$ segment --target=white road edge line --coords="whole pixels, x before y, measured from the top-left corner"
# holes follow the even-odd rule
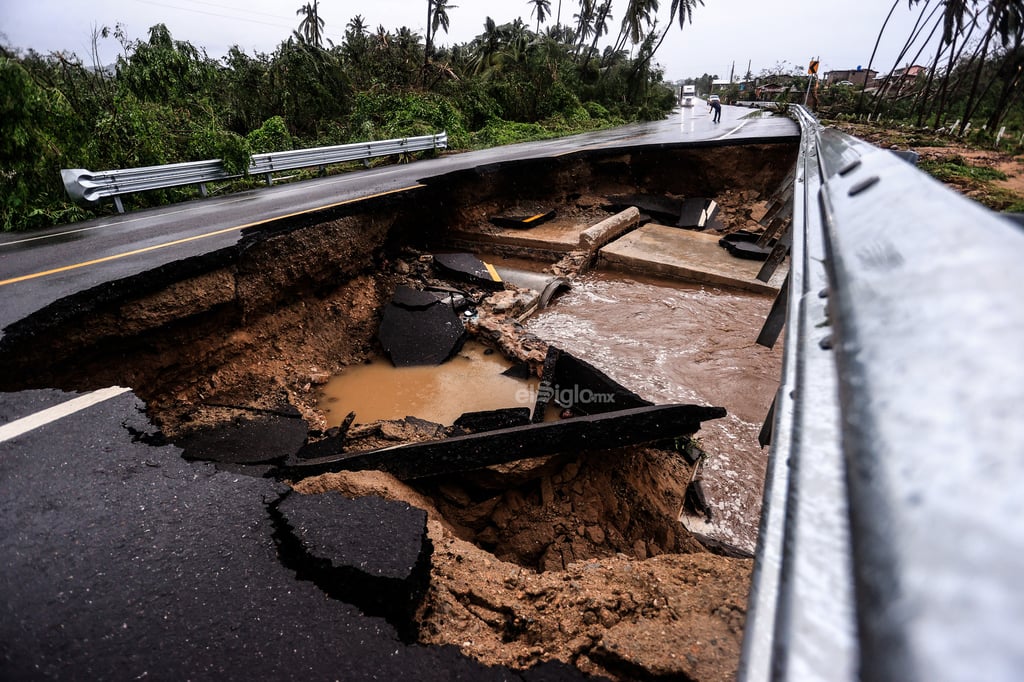
[[[732,135],[737,132],[746,125],[749,121],[745,120],[733,129],[714,139],[718,140],[726,138]]]
[[[0,443],[1,443],[80,411],[109,399],[130,391],[130,388],[114,386],[97,390],[14,421],[0,427]]]

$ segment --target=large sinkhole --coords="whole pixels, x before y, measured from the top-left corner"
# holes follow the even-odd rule
[[[347,494],[386,494],[429,506],[455,538],[471,543],[487,555],[537,574],[562,572],[585,561],[611,557],[637,559],[714,550],[743,555],[753,550],[763,470],[755,438],[778,378],[779,354],[747,354],[772,298],[680,281],[650,280],[635,272],[606,272],[597,254],[555,237],[535,241],[504,238],[492,217],[528,220],[545,214],[548,233],[588,227],[616,214],[610,197],[713,198],[718,208],[715,235],[764,228],[758,222],[791,173],[797,150],[794,141],[595,152],[476,168],[426,180],[421,187],[247,230],[235,246],[102,286],[56,303],[4,331],[0,390],[52,387],[84,391],[112,385],[129,386],[147,403],[149,416],[167,440],[179,445],[210,428],[231,426],[242,432],[253,420],[271,418],[302,426],[297,442],[281,441],[284,449],[343,439],[350,451],[458,436],[451,417],[395,414],[364,418],[340,404],[336,414],[326,408],[329,384],[388,361],[378,335],[385,311],[400,287],[462,301],[453,309],[468,334],[453,350],[454,362],[499,362],[494,371],[519,368],[523,404],[492,405],[492,387],[469,380],[465,412],[532,405],[550,346],[614,376],[609,378],[652,403],[699,403],[724,406],[729,415],[713,430],[626,447],[567,448],[544,457],[523,456],[499,465],[383,485],[369,474],[325,474],[294,482],[302,493],[340,490]],[[437,254],[470,252],[486,262],[565,279],[544,310],[533,310],[516,287],[495,288],[456,279],[437,268]],[[723,495],[714,520],[725,533],[704,534],[706,517],[689,529],[679,522],[684,509],[703,514],[688,497],[698,461],[713,472],[730,461],[740,468],[721,477],[740,493],[705,492]],[[287,452],[278,458],[240,456],[223,466],[258,475],[270,474]],[[433,593],[431,641],[446,641],[440,623],[452,614]],[[369,374],[359,390],[379,393],[385,379]],[[530,421],[580,417],[556,408]],[[611,606],[593,611],[597,624],[617,611]],[[506,622],[501,628],[504,641],[517,636]],[[643,215],[638,225],[659,221],[657,216]],[[535,651],[519,660],[543,658]],[[588,646],[576,641],[576,655]]]

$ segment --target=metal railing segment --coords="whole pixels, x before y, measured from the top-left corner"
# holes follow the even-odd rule
[[[114,198],[119,213],[125,211],[119,197],[136,192],[198,184],[205,197],[206,191],[205,183],[238,177],[227,172],[220,159],[193,162],[95,172],[84,169],[62,169],[61,174],[66,191],[73,200],[85,203],[97,202],[105,198]],[[262,175],[271,184],[273,173],[312,167],[324,167],[334,164],[391,155],[447,148],[447,136],[444,132],[433,135],[251,155],[248,175]]]
[[[832,129],[822,129],[802,107],[793,107],[803,131],[794,208],[789,296],[782,382],[776,399],[763,513],[740,672],[742,680],[1017,680],[1024,669],[1024,534],[1024,363],[1024,234],[1013,223],[950,190],[895,155]]]

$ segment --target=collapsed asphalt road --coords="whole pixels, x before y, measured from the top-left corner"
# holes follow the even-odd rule
[[[48,387],[85,390],[113,385],[130,386],[147,405],[127,394],[20,436],[0,437],[0,516],[10,533],[4,541],[3,643],[0,673],[6,676],[245,676],[375,678],[391,674],[420,678],[578,679],[585,674],[631,679],[724,679],[736,670],[750,560],[712,556],[678,522],[688,471],[674,446],[563,457],[493,477],[461,477],[421,492],[362,477],[366,487],[352,495],[381,495],[379,502],[304,501],[268,479],[238,475],[267,467],[310,434],[331,435],[313,405],[317,386],[339,370],[364,362],[375,349],[381,311],[399,284],[433,284],[431,243],[411,247],[413,237],[442,239],[448,227],[474,227],[505,204],[509,176],[545,189],[572,225],[574,250],[595,218],[604,223],[604,188],[633,191],[633,182],[671,193],[686,175],[665,172],[667,158],[680,168],[706,168],[689,154],[655,150],[627,158],[618,153],[582,174],[576,162],[538,163],[510,174],[472,173],[440,180],[429,212],[385,197],[254,230],[235,248],[104,285],[58,302],[4,329],[1,420],[34,413],[25,406],[67,397]],[[517,295],[508,290],[466,325],[518,360],[540,363],[549,344],[522,336]],[[742,166],[752,187],[732,202],[737,220],[745,220],[739,205],[767,195],[781,178],[764,156],[787,158],[790,148],[735,149],[731,164],[717,148],[715,174],[698,195],[715,196]],[[252,434],[254,414],[285,428],[280,440],[262,439],[260,448],[233,448],[205,427],[217,424]],[[409,604],[420,598],[426,571],[431,579],[418,639],[431,650],[412,645]],[[331,472],[311,494],[335,496],[353,481]],[[390,423],[371,447],[390,447],[406,433]],[[227,465],[189,462],[207,458],[212,448]],[[533,667],[551,659],[575,664]]]
[[[430,565],[425,513],[402,503],[328,496],[289,496],[286,487],[272,480],[234,474],[182,459],[180,448],[147,444],[155,433],[135,395],[123,393],[80,412],[19,435],[0,434],[0,515],[6,526],[0,545],[1,562],[0,675],[3,679],[73,678],[96,679],[233,679],[258,675],[265,678],[543,680],[584,678],[575,668],[554,661],[523,671],[484,666],[451,647],[425,647],[403,642],[410,602],[422,591]],[[0,394],[0,410],[15,423],[18,417],[75,397],[57,390]],[[347,584],[363,595],[337,599],[338,584]]]

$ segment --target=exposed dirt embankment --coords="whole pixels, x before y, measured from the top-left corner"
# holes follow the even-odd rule
[[[4,379],[0,380],[6,390],[50,386],[82,390],[111,385],[130,386],[148,403],[151,415],[169,436],[193,423],[203,422],[205,405],[274,408],[291,402],[316,426],[320,422],[310,386],[371,353],[380,307],[390,294],[390,278],[384,254],[387,238],[405,227],[409,210],[390,202],[380,202],[348,215],[324,216],[321,223],[276,225],[273,230],[248,234],[233,248],[102,287],[56,304],[8,330],[3,340]]]
[[[112,385],[130,386],[148,404],[151,417],[169,437],[218,420],[236,419],[247,410],[295,406],[309,422],[314,439],[326,425],[316,407],[316,387],[343,368],[361,362],[379,350],[375,337],[382,307],[415,261],[407,248],[444,248],[447,233],[501,211],[540,205],[588,220],[599,213],[603,195],[630,192],[719,198],[727,227],[746,227],[755,203],[766,201],[792,167],[792,144],[600,153],[466,171],[439,178],[407,196],[368,201],[247,233],[236,246],[89,291],[54,305],[6,330],[0,345],[0,390],[49,387],[83,390]],[[420,638],[426,644],[452,644],[488,663],[527,666],[540,660],[563,660],[587,672],[623,679],[732,680],[737,669],[751,560],[710,555],[677,521],[691,468],[673,450],[648,447],[601,453],[576,453],[411,488],[380,472],[323,476],[297,485],[302,493],[340,491],[348,495],[380,494],[428,509],[434,546],[431,593],[420,613]]]

